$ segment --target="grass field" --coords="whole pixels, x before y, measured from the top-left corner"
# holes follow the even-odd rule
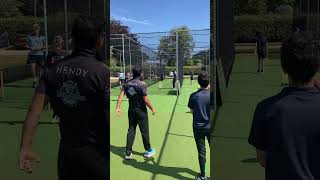
[[[260,101],[279,92],[281,81],[281,74],[280,61],[278,55],[273,55],[266,61],[265,72],[258,74],[256,66],[257,62],[256,57],[251,55],[238,55],[236,58],[233,71],[231,75],[230,85],[226,91],[224,104],[220,112],[216,123],[213,140],[213,147],[212,151],[213,155],[213,169],[214,179],[219,180],[244,179],[264,180],[264,171],[258,164],[255,158],[256,156],[254,148],[249,145],[247,141],[254,111],[257,104]]]
[[[127,130],[128,126],[128,121],[126,109],[128,108],[128,102],[124,101],[122,108],[122,117],[115,116],[115,109],[117,97],[119,93],[119,88],[112,89],[111,94],[111,142],[111,150],[110,154],[111,158],[111,179],[117,179],[126,180],[130,179],[149,180],[167,180],[171,179],[188,180],[192,180],[199,171],[196,146],[194,141],[192,129],[192,117],[187,106],[189,95],[197,89],[196,81],[191,86],[189,81],[185,81],[182,90],[181,96],[177,99],[175,92],[171,90],[171,80],[166,80],[163,84],[163,88],[159,89],[158,83],[149,87],[149,96],[157,112],[156,116],[152,116],[149,112],[149,118],[151,145],[156,148],[157,153],[154,159],[146,160],[143,157],[144,150],[140,133],[137,127],[137,132],[134,147],[134,159],[129,161],[124,160],[124,156]],[[210,153],[209,146],[207,146],[207,175],[210,175],[209,155]]]
[[[147,161],[142,157],[144,151],[140,133],[138,129],[134,146],[134,160],[128,161],[123,160],[125,148],[126,134],[128,126],[128,120],[126,110],[128,106],[128,101],[123,102],[121,117],[116,117],[114,112],[119,91],[119,87],[111,89],[111,135],[110,139],[111,173],[111,179],[165,180],[176,179],[183,180],[194,179],[194,175],[199,172],[197,153],[192,131],[192,115],[188,113],[187,103],[190,93],[197,89],[196,81],[192,86],[186,80],[181,95],[177,100],[175,92],[171,90],[171,80],[166,80],[163,84],[163,88],[159,90],[159,83],[149,87],[149,96],[157,111],[155,116],[149,115],[150,132],[152,146],[156,148],[157,153],[154,159]],[[266,62],[265,72],[261,74],[256,73],[256,60],[254,55],[237,55],[229,87],[226,91],[224,105],[219,113],[214,132],[211,155],[213,162],[213,173],[210,175],[209,147],[207,145],[207,174],[216,180],[247,179],[264,180],[264,173],[256,161],[254,149],[247,143],[247,139],[252,119],[253,112],[257,103],[263,99],[276,93],[280,90],[281,76],[280,62],[277,56],[272,56]],[[21,173],[17,168],[17,161],[22,123],[34,91],[31,87],[31,80],[23,80],[5,85],[5,98],[0,101],[0,138],[1,142],[0,155],[1,179],[6,180],[57,180],[57,174],[56,162],[59,138],[58,126],[50,123],[52,113],[46,110],[41,114],[39,127],[34,143],[34,151],[41,156],[41,163],[36,166],[32,174]]]
[[[18,170],[17,167],[18,154],[20,142],[20,138],[22,126],[28,106],[31,101],[34,91],[31,87],[32,80],[23,80],[5,85],[5,98],[0,101],[0,138],[1,144],[0,153],[0,157],[1,179],[6,180],[57,180],[57,171],[56,164],[59,136],[58,125],[50,123],[52,112],[46,110],[41,114],[39,127],[34,142],[33,149],[40,156],[41,160],[40,164],[36,165],[32,174],[26,174]]]

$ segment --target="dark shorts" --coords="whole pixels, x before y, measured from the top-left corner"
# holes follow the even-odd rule
[[[257,53],[259,59],[265,59],[267,55],[267,51],[265,50],[258,50]]]
[[[27,64],[31,64],[35,63],[39,65],[44,65],[45,63],[45,56],[43,55],[29,55],[28,57]]]
[[[72,179],[79,180],[106,180],[108,175],[108,167],[109,169],[108,162],[109,162],[107,157],[108,153],[108,149],[98,148],[93,145],[88,145],[81,147],[71,147],[61,144],[60,145],[58,159],[58,174],[59,180],[74,180]]]

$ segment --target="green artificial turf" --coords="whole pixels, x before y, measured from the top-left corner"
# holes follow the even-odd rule
[[[32,174],[27,174],[20,171],[17,165],[18,155],[22,125],[29,105],[31,101],[34,90],[31,86],[32,84],[32,80],[22,80],[9,84],[5,84],[5,98],[0,100],[0,143],[1,141],[0,150],[0,157],[1,179],[8,180],[57,180],[57,157],[59,138],[60,137],[57,124],[50,124],[52,112],[46,110],[41,114],[40,123],[33,145],[33,150],[41,157],[41,163],[36,165]]]
[[[122,105],[122,117],[115,116],[115,109],[117,96],[119,93],[119,88],[112,89],[111,94],[111,129],[110,138],[111,150],[110,154],[111,158],[111,179],[127,180],[128,179],[151,180],[168,180],[172,179],[187,180],[192,180],[199,171],[197,152],[192,130],[192,116],[189,112],[187,105],[190,94],[197,90],[197,84],[194,80],[192,87],[190,81],[186,80],[179,98],[176,97],[171,89],[171,80],[167,80],[163,82],[163,88],[159,90],[159,84],[152,85],[148,89],[150,98],[158,113],[153,117],[149,111],[149,123],[150,129],[151,145],[156,148],[156,155],[154,159],[146,160],[143,157],[144,150],[141,136],[138,127],[135,142],[133,148],[133,160],[128,161],[124,160],[124,156],[127,130],[128,126],[127,110],[128,106],[128,101],[124,101]],[[209,147],[207,144],[207,175],[210,176],[210,163],[209,165],[210,153]]]
[[[231,76],[229,87],[226,89],[224,103],[219,113],[213,135],[212,157],[213,167],[213,179],[218,180],[245,179],[260,180],[264,180],[264,169],[260,167],[255,158],[256,156],[255,149],[248,144],[247,140],[251,125],[253,114],[257,103],[264,99],[277,93],[281,88],[280,86],[282,77],[281,72],[279,55],[274,55],[270,56],[270,59],[266,60],[265,69],[264,73],[257,73],[257,63],[256,56],[250,55],[237,55]]]

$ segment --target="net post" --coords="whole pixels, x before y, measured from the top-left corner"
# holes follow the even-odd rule
[[[66,41],[65,46],[67,51],[69,51],[69,44],[68,29],[68,14],[67,9],[68,11],[68,5],[67,0],[64,0],[64,14],[65,18],[64,16],[65,20],[64,18],[65,24],[65,43]]]
[[[129,53],[130,67],[130,74],[132,74],[132,62],[131,49],[130,38],[129,40]]]
[[[124,34],[122,34],[122,52],[123,62],[124,70],[124,74],[126,74],[126,70],[125,57],[125,45],[124,38]]]
[[[1,100],[5,99],[4,98],[4,87],[3,74],[3,70],[0,70],[0,76],[1,90]]]
[[[176,31],[176,82],[177,96],[179,96],[179,88],[178,90],[179,86],[178,88],[179,82],[179,41],[178,37],[179,39],[178,31]]]

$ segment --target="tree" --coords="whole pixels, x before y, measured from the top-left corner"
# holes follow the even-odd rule
[[[185,61],[185,65],[188,66],[193,66],[194,64],[194,60],[192,59],[188,59]]]
[[[169,33],[169,36],[164,36],[160,38],[160,44],[158,47],[159,53],[162,58],[165,58],[168,66],[175,66],[176,64],[176,45],[177,39],[176,41],[176,36],[178,33],[179,51],[179,56],[181,56],[184,58],[190,58],[192,52],[194,48],[194,45],[193,38],[188,27],[184,26],[176,28],[172,29]]]
[[[248,0],[247,13],[248,14],[253,14],[260,15],[267,14],[267,0]]]
[[[0,18],[12,17],[22,15],[22,14],[19,9],[20,5],[21,7],[21,2],[20,2],[16,0],[1,0],[0,11]]]
[[[292,8],[294,4],[294,0],[268,0],[267,2],[267,6],[268,12],[274,12],[276,9],[277,8],[281,5],[290,5]]]
[[[113,45],[113,54],[117,65],[119,65],[124,64],[119,60],[123,58],[122,47],[123,49],[122,42],[122,38],[121,34],[125,35],[126,36],[125,40],[125,44],[124,48],[126,53],[125,54],[125,63],[129,65],[130,56],[128,52],[129,52],[129,38],[131,38],[130,43],[130,49],[132,52],[132,54],[136,53],[137,54],[141,51],[141,48],[138,40],[134,34],[130,32],[130,30],[128,26],[126,26],[119,21],[114,19],[113,18],[110,22],[110,43],[112,47]],[[131,56],[132,62],[141,62],[138,55],[134,55]],[[146,58],[143,59],[146,60]]]

